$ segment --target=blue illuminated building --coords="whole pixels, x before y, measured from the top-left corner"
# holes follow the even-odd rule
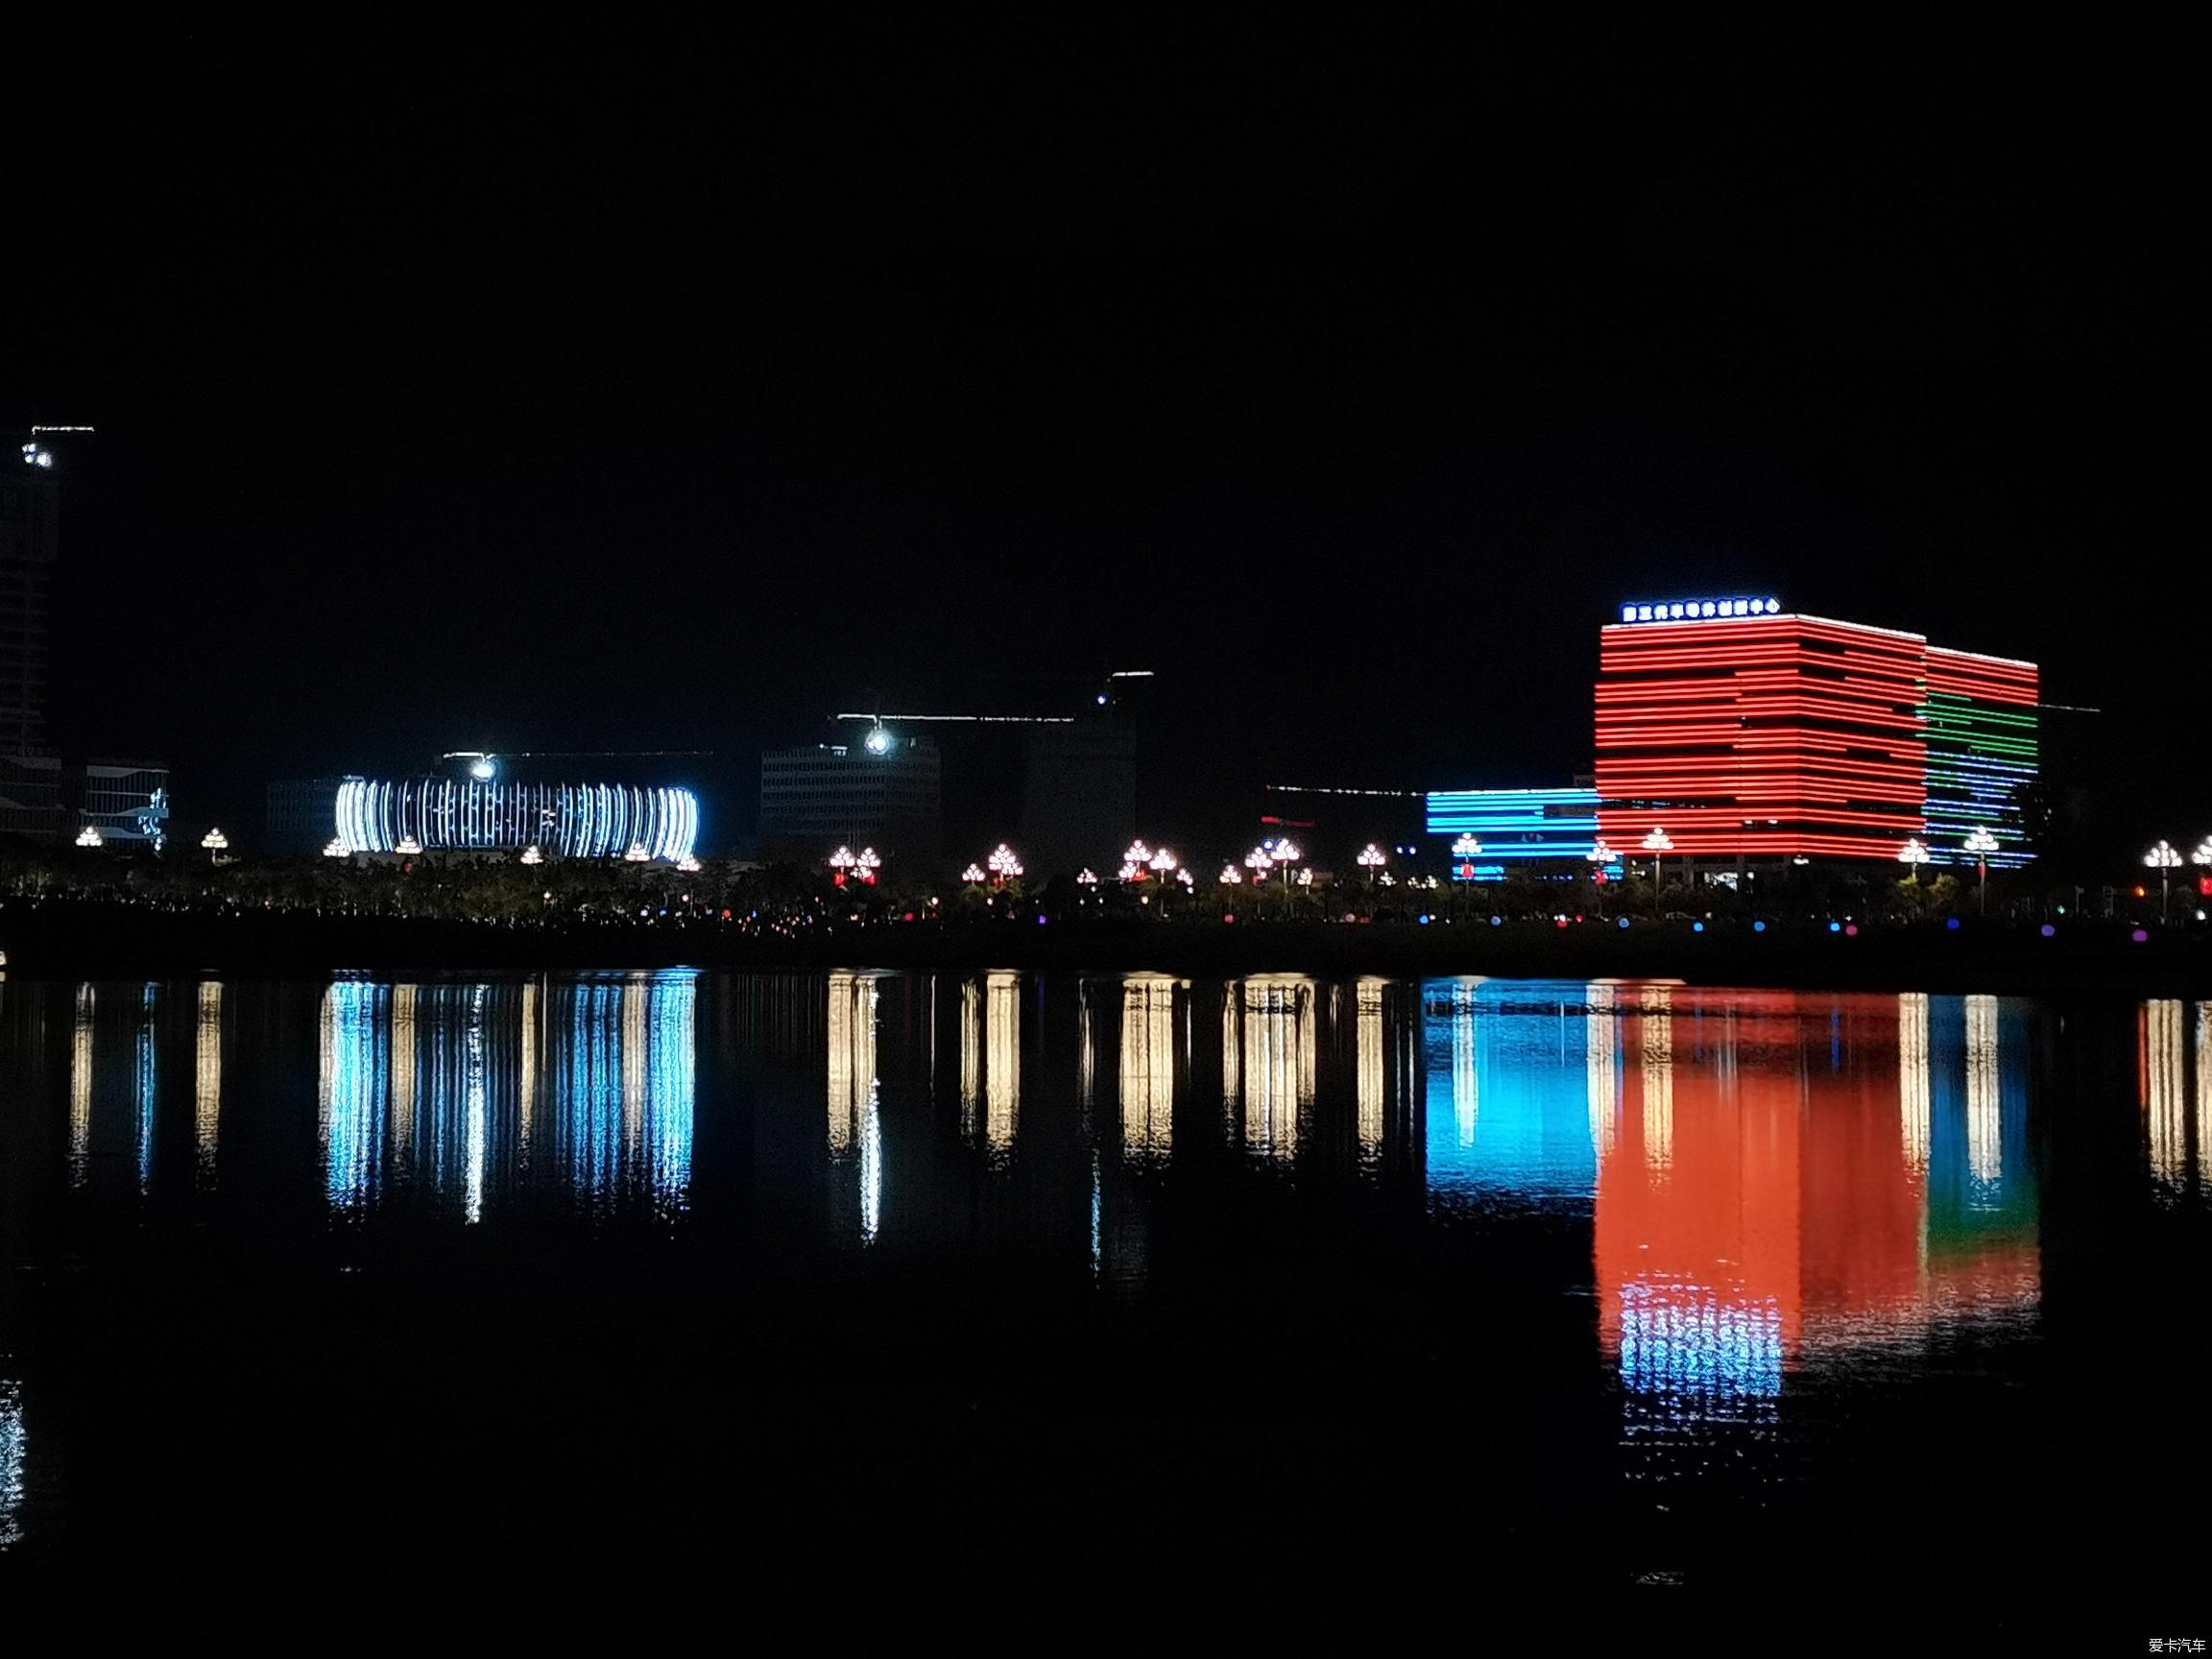
[[[1598,792],[1592,788],[1433,791],[1427,796],[1427,832],[1449,843],[1470,834],[1481,845],[1479,853],[1465,858],[1454,855],[1453,874],[1459,880],[1490,881],[1502,878],[1510,868],[1526,868],[1542,860],[1572,861],[1575,871],[1581,872],[1599,835]],[[1609,875],[1619,877],[1617,862],[1608,868]]]

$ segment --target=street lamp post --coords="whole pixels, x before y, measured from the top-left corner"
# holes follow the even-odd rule
[[[994,885],[1002,886],[1006,881],[1022,875],[1023,868],[1018,857],[1005,843],[999,843],[986,861],[993,878]]]
[[[209,852],[211,868],[219,863],[219,854],[228,849],[229,842],[219,827],[214,827],[202,838],[201,846]]]
[[[1478,837],[1470,832],[1461,832],[1451,844],[1451,854],[1458,868],[1454,871],[1453,912],[1455,918],[1460,910],[1460,892],[1462,884],[1471,884],[1474,878],[1474,868],[1471,861],[1482,852],[1482,846]]]
[[[1365,870],[1366,885],[1371,891],[1375,884],[1377,872],[1387,862],[1387,856],[1371,841],[1356,856],[1356,862]]]
[[[1999,844],[1993,833],[1984,826],[1977,826],[1962,843],[1963,850],[1976,855],[1978,871],[1978,913],[1986,916],[1986,857],[1999,850]]]
[[[1159,892],[1162,900],[1161,914],[1165,919],[1166,912],[1166,898],[1170,876],[1177,868],[1180,860],[1165,846],[1152,854],[1146,863],[1159,881]]]
[[[1604,868],[1614,862],[1618,854],[1603,838],[1599,838],[1585,856],[1593,868],[1593,885],[1597,898],[1599,920],[1602,923],[1605,919],[1603,904],[1605,875]]]
[[[1673,843],[1663,827],[1654,827],[1642,840],[1642,848],[1652,854],[1654,898],[1654,915],[1660,915],[1662,910],[1663,874],[1662,858],[1665,852],[1672,850]]]
[[[2145,854],[2144,863],[2148,866],[2158,870],[2161,879],[2161,923],[2166,924],[2169,915],[2171,872],[2182,862],[2181,856],[2166,840],[2162,839]]]
[[[1281,867],[1285,890],[1285,914],[1286,920],[1290,914],[1292,872],[1302,856],[1301,850],[1286,836],[1277,841],[1270,851],[1270,859]]]
[[[1913,899],[1917,901],[1918,869],[1931,860],[1931,853],[1917,837],[1908,837],[1895,856],[1908,867],[1907,883],[1914,889]],[[1915,915],[1919,907],[1916,902],[1911,906]]]

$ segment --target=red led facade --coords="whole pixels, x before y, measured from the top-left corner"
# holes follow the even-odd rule
[[[1662,828],[1679,855],[1893,857],[1904,841],[1925,830],[1928,748],[1923,709],[1928,675],[1926,639],[1918,636],[1793,614],[1610,625],[1601,630],[1600,678],[1596,689],[1596,779],[1600,834],[1617,849],[1634,850],[1653,828]]]

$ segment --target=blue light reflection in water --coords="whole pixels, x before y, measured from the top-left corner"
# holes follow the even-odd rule
[[[357,979],[336,980],[325,994],[322,1018],[321,1117],[325,1192],[334,1210],[359,1211],[404,1190],[478,1224],[512,1192],[534,1181],[565,1190],[593,1209],[641,1204],[667,1219],[688,1208],[695,1096],[694,973],[671,971],[546,981],[387,985]]]

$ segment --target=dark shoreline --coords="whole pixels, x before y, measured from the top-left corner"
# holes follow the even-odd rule
[[[768,970],[849,967],[923,971],[1152,971],[1229,976],[1276,971],[1326,977],[1471,974],[1536,978],[1675,978],[1694,984],[1819,989],[2132,996],[2212,995],[2212,932],[2197,927],[2159,930],[2138,943],[2128,923],[2068,923],[2047,938],[2036,926],[1995,924],[1865,926],[1850,936],[1818,923],[1713,922],[1700,933],[1688,923],[1559,926],[1536,921],[1382,924],[1057,921],[1035,926],[1015,924],[845,926],[767,938],[722,924],[517,927],[456,921],[334,917],[294,912],[219,914],[73,901],[0,901],[0,942],[11,974],[43,977],[165,976],[213,972],[270,976],[317,976],[339,971],[438,974],[689,966]]]

